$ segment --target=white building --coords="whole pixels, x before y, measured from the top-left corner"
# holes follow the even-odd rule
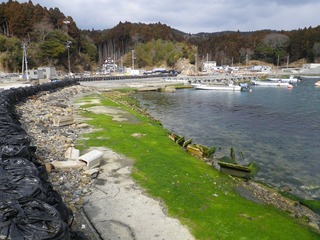
[[[252,66],[248,68],[249,71],[256,72],[269,72],[271,71],[271,67],[267,66],[263,66],[257,65],[259,66]]]
[[[32,80],[36,80],[45,78],[44,77],[44,74],[42,70],[38,70],[32,69],[33,70],[28,70],[28,78]]]
[[[47,79],[48,80],[54,78],[58,77],[57,76],[55,67],[40,67],[37,69],[29,69],[27,73],[28,73],[28,79],[33,80]]]
[[[39,67],[38,69],[40,72],[40,70],[42,71],[44,76],[42,78],[50,79],[58,77],[57,76],[57,75],[55,67]]]
[[[306,69],[311,69],[315,68],[320,67],[320,63],[309,63],[307,64],[303,64],[303,67],[301,68]]]
[[[216,61],[205,61],[204,63],[203,61],[202,71],[205,71],[203,72],[214,70],[217,65]]]

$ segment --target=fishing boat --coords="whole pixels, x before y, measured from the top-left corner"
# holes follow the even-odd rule
[[[271,86],[284,87],[282,86],[286,87],[291,88],[292,86],[293,85],[287,82],[277,81],[268,81],[270,80],[262,81],[258,80],[258,81],[255,80],[253,81],[252,82],[253,85],[262,86]]]
[[[198,84],[193,87],[197,90],[212,90],[229,91],[241,91],[242,89],[242,87],[238,85],[228,84],[230,85],[226,85],[208,84]]]
[[[267,78],[268,81],[276,82],[291,83],[295,83],[299,81],[299,79],[294,77],[293,75],[289,75],[291,76],[288,78]]]

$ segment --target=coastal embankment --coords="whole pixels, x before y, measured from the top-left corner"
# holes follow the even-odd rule
[[[236,182],[239,195],[256,202],[251,204],[236,197],[231,189],[218,181],[219,173],[207,172],[209,166],[202,165],[200,160],[191,160],[187,157],[182,157],[188,159],[183,165],[204,169],[198,178],[192,178],[192,171],[184,172],[184,176],[179,176],[183,169],[177,169],[179,173],[172,173],[164,178],[154,179],[143,169],[147,162],[140,163],[138,159],[133,159],[127,156],[133,149],[138,149],[144,160],[155,157],[145,149],[148,144],[144,144],[143,138],[153,136],[141,129],[133,136],[130,132],[130,123],[136,126],[141,120],[137,116],[127,113],[128,109],[119,107],[102,107],[102,100],[106,101],[104,91],[109,92],[113,89],[123,87],[123,83],[111,82],[112,86],[106,84],[98,87],[86,86],[77,86],[65,88],[56,93],[46,92],[34,96],[17,108],[22,123],[38,148],[36,153],[46,167],[49,174],[50,181],[63,197],[65,202],[75,212],[74,227],[84,233],[88,239],[194,239],[190,232],[198,239],[205,239],[197,231],[199,222],[195,222],[182,213],[188,211],[180,206],[176,210],[166,198],[172,196],[174,201],[183,200],[181,196],[175,195],[171,188],[179,193],[183,183],[182,177],[188,179],[189,183],[187,191],[195,193],[196,189],[200,189],[199,183],[210,186],[210,192],[199,192],[192,197],[198,202],[193,202],[191,198],[187,198],[183,205],[187,208],[196,208],[197,216],[202,216],[201,222],[205,221],[212,226],[212,222],[206,215],[209,210],[214,210],[217,214],[209,214],[214,220],[216,235],[226,240],[233,233],[220,232],[232,228],[226,223],[229,215],[231,223],[240,221],[244,228],[261,233],[262,229],[252,230],[261,224],[270,227],[261,234],[281,234],[269,222],[269,214],[276,214],[272,219],[282,219],[277,225],[287,224],[294,233],[300,227],[305,230],[296,232],[297,237],[309,235],[310,239],[317,239],[318,235],[309,229],[304,229],[301,220],[315,229],[319,229],[319,216],[298,203],[287,199],[278,194],[276,190],[267,188],[260,184],[253,182]],[[82,144],[82,152],[96,149],[104,153],[104,158],[99,169],[95,172],[72,168],[64,169],[53,168],[52,162],[58,161],[65,162],[66,158],[65,154],[67,149]],[[94,129],[92,119],[88,116],[103,116],[114,119],[100,122],[101,128],[107,128],[96,140],[97,145],[91,145],[88,138]],[[148,181],[157,186],[161,183],[170,180],[162,200],[151,189],[145,188]],[[74,117],[74,121],[71,125],[59,126],[53,126],[54,117]],[[163,86],[168,84],[162,81],[158,83],[152,82],[141,84],[141,87]],[[110,135],[115,128],[125,134],[120,140]],[[176,147],[170,145],[175,151],[169,156],[172,165],[177,157]],[[198,196],[210,193],[206,198],[206,203],[200,204]],[[216,219],[215,215],[219,216],[218,205],[220,210],[228,215],[224,218]],[[269,207],[265,208],[266,204],[274,205],[282,210],[283,214]],[[189,226],[189,230],[170,215],[179,216],[180,221]],[[238,204],[235,199],[249,207],[234,209]],[[155,138],[161,143],[163,137],[155,136],[149,141]],[[223,175],[223,181],[235,181]],[[130,86],[137,87],[138,83],[132,82]],[[96,134],[101,130],[96,125]],[[170,162],[163,162],[162,168],[166,169],[164,165]],[[136,178],[132,180],[132,170]],[[184,153],[179,149],[179,156]],[[90,94],[89,99],[83,96]],[[222,220],[226,221],[222,224],[218,223]],[[251,212],[251,208],[258,212]],[[209,227],[204,224],[203,229]]]

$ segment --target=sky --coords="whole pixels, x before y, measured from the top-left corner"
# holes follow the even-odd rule
[[[195,33],[206,32],[210,33],[224,31],[254,31],[266,29],[279,30],[284,30],[288,31],[308,27],[315,27],[320,25],[320,17],[319,13],[320,5],[320,0],[32,0],[34,5],[39,4],[44,7],[53,8],[57,7],[64,15],[72,17],[76,23],[78,28],[85,30],[101,30],[113,28],[120,22],[145,23],[161,23],[186,33]],[[28,2],[26,1],[17,1],[20,2]]]

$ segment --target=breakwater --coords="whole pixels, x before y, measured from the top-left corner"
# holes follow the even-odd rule
[[[166,74],[168,75],[143,75],[121,76],[92,76],[75,78],[80,82],[86,82],[103,81],[126,80],[130,80],[156,79],[160,79],[171,82],[169,81],[186,82],[191,84],[198,83],[212,83],[224,81],[243,82],[249,82],[253,80],[258,80],[258,76],[244,75],[235,76],[223,74],[216,75],[200,76],[182,76],[172,75]]]

